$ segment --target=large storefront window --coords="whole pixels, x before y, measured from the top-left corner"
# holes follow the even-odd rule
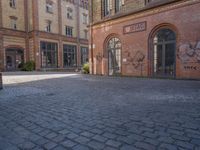
[[[77,65],[77,53],[76,46],[72,45],[63,45],[63,53],[64,53],[63,55],[64,59],[63,58],[64,62],[64,67],[76,67]]]
[[[89,53],[88,52],[88,48],[86,47],[81,47],[81,63],[82,65],[88,62],[88,57]]]
[[[56,43],[44,42],[39,43],[41,44],[41,64],[42,68],[56,68],[57,66],[57,45]]]
[[[154,45],[153,56],[153,70],[154,76],[167,77],[174,77],[175,75],[175,64],[176,66],[175,60],[176,42],[176,36],[174,32],[172,30],[168,29],[160,29],[156,34],[153,40]]]
[[[111,38],[113,39],[109,40],[107,47],[108,55],[108,67],[109,75],[116,75],[121,74],[121,43],[119,39],[117,38]]]
[[[21,70],[22,66],[23,66],[24,58],[24,53],[22,49],[13,48],[9,48],[7,49],[6,50],[6,70],[9,71]]]

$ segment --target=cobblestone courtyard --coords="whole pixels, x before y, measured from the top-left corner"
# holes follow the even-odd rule
[[[74,74],[54,73],[4,73],[3,78],[4,84],[4,90],[0,92],[0,150],[27,150],[31,149],[38,150],[42,149],[55,150],[69,149],[70,150],[82,150],[95,149],[112,150],[116,149],[125,150],[150,150],[159,149],[163,150],[167,149],[172,150],[200,150],[200,81],[194,81],[149,79],[90,76]]]

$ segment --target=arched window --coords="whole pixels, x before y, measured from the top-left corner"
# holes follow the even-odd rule
[[[108,41],[107,45],[108,57],[108,67],[109,75],[116,75],[121,74],[121,43],[119,39],[117,38],[112,38]]]
[[[154,44],[153,51],[153,72],[154,76],[169,77],[175,77],[175,69],[176,63],[175,59],[176,45],[176,35],[171,29],[165,28],[161,28],[163,29],[158,30],[154,37],[153,38],[153,46]]]

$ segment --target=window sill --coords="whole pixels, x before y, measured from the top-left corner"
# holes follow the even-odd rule
[[[47,11],[46,12],[46,13],[53,14],[53,12]]]
[[[10,6],[10,8],[15,9],[16,9],[16,6]]]

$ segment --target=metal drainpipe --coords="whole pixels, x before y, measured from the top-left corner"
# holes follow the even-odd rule
[[[93,52],[93,30],[92,26],[93,22],[93,7],[92,9],[93,4],[93,0],[90,0],[90,34],[91,32],[90,37],[91,41],[90,39],[91,43],[90,44],[91,52],[91,56],[92,70],[92,74],[94,74],[94,67]]]
[[[81,67],[80,57],[81,53],[80,46],[80,1],[75,1],[77,9],[77,69],[79,70],[80,65]]]
[[[0,73],[0,90],[3,89],[3,84],[2,77],[2,73]]]

